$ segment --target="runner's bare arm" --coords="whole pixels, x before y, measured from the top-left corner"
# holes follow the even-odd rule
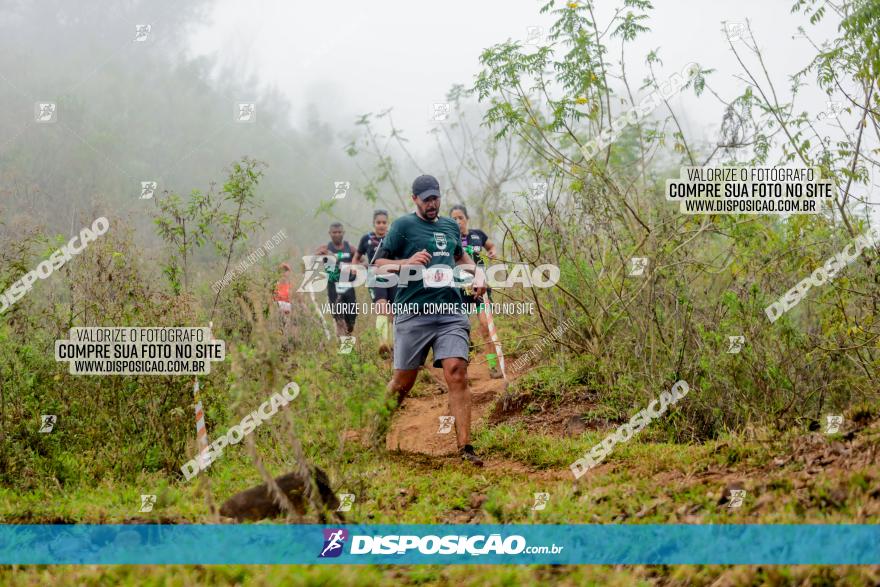
[[[496,247],[495,243],[489,240],[486,240],[483,246],[485,248],[487,256],[491,259],[496,259]]]
[[[383,250],[380,250],[374,263],[378,267],[393,265],[396,267],[388,267],[387,270],[392,271],[398,270],[400,266],[409,265],[427,265],[431,258],[431,254],[423,249],[412,256],[406,259],[397,260],[385,258]]]
[[[355,251],[352,261],[353,263],[365,266],[369,266],[371,260],[368,254],[368,235],[364,235]]]

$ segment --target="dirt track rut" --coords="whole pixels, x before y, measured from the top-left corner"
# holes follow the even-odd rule
[[[424,396],[406,398],[394,417],[386,439],[386,449],[438,456],[454,454],[457,449],[454,430],[446,434],[438,433],[441,416],[449,415],[448,392]],[[485,363],[477,364],[471,363],[468,368],[468,374],[472,399],[472,431],[485,420],[492,402],[504,389],[506,382],[502,379],[491,379]],[[430,369],[439,380],[443,380],[442,369]]]

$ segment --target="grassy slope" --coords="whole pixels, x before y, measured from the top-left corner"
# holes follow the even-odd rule
[[[671,523],[751,523],[844,522],[875,523],[880,521],[880,498],[877,463],[867,460],[880,444],[880,427],[875,424],[862,430],[851,440],[813,433],[800,439],[782,439],[774,444],[730,438],[697,446],[631,443],[617,448],[609,460],[576,483],[567,468],[569,453],[586,450],[601,436],[589,433],[575,441],[533,436],[515,427],[503,426],[477,434],[477,445],[487,457],[487,468],[477,471],[453,458],[366,451],[350,455],[370,470],[370,478],[348,518],[353,522],[378,523],[612,523],[616,522]],[[136,519],[208,522],[203,483],[170,483],[162,475],[143,475],[136,484],[122,486],[110,481],[71,491],[45,490],[23,495],[8,489],[0,489],[0,514],[6,521],[33,523],[69,522],[120,523]],[[219,500],[261,480],[242,454],[228,456],[211,465],[211,493]],[[727,486],[736,482],[749,492],[742,507],[734,510],[718,503]],[[159,502],[151,514],[138,514],[141,493],[157,493]],[[531,511],[534,491],[550,492],[551,498],[545,511]],[[798,441],[811,443],[801,457],[792,459],[785,443]]]
[[[311,455],[330,475],[336,491],[355,493],[358,499],[347,521],[366,523],[873,523],[880,521],[880,489],[877,450],[880,445],[880,420],[865,416],[857,422],[848,416],[840,435],[793,431],[781,436],[759,430],[697,445],[675,445],[662,442],[659,430],[649,427],[627,444],[617,446],[608,460],[576,483],[567,466],[604,437],[612,427],[607,422],[575,436],[556,431],[539,433],[525,410],[477,430],[474,443],[487,460],[487,467],[479,471],[452,458],[384,452],[348,442],[332,453],[317,451]],[[393,567],[190,567],[24,567],[0,569],[0,584],[145,584],[178,585],[225,584],[276,585],[398,584],[515,585],[528,584],[613,585],[651,584],[734,585],[759,584],[880,584],[880,568],[756,567]],[[172,481],[160,473],[143,473],[135,483],[99,479],[93,486],[43,488],[26,494],[0,487],[0,520],[7,523],[215,522],[207,505],[209,497],[216,503],[261,480],[242,445],[232,448],[195,482]],[[324,390],[338,368],[350,374],[352,355],[339,365],[301,362],[310,374],[298,407],[318,410],[324,395],[307,396],[309,388]],[[294,461],[280,449],[262,450],[267,437],[256,434],[266,467],[276,475],[291,469]],[[733,484],[748,491],[742,508],[728,508],[722,497]],[[152,513],[138,513],[141,493],[158,494],[158,503]],[[549,492],[551,500],[544,511],[532,511],[534,492]],[[358,380],[385,380],[382,367],[356,375]],[[328,420],[322,427],[336,430],[341,424]],[[423,381],[414,394],[431,393]],[[573,408],[562,403],[546,410]],[[600,404],[591,411],[601,415],[604,408]]]
[[[877,523],[880,518],[880,486],[875,456],[880,440],[880,423],[875,422],[846,437],[818,434],[748,441],[737,437],[689,447],[635,441],[618,448],[607,462],[575,484],[567,468],[570,454],[585,451],[602,436],[597,432],[566,440],[532,435],[512,425],[481,429],[476,443],[489,458],[488,467],[480,472],[449,458],[382,453],[350,447],[348,455],[372,473],[348,519],[353,522],[380,523],[717,523],[850,522]],[[535,567],[505,568],[302,568],[233,567],[136,569],[121,567],[112,569],[51,567],[3,570],[4,584],[49,584],[63,577],[80,584],[101,583],[190,585],[212,583],[319,585],[344,584],[512,584],[563,584],[632,584],[636,576],[648,583],[710,584],[722,574],[726,584],[792,584],[808,577],[822,585],[823,580],[869,585],[880,581],[879,569],[681,567],[677,568]],[[108,482],[91,489],[37,492],[24,496],[0,489],[0,517],[8,521],[39,523],[63,521],[110,523],[138,520],[210,522],[202,483],[171,483],[160,476],[145,476],[136,484],[121,486]],[[211,493],[219,500],[260,479],[240,451],[214,463],[211,473]],[[735,510],[718,501],[732,482],[749,491],[742,507]],[[160,495],[154,513],[138,514],[140,492]],[[550,502],[544,511],[531,511],[534,491],[550,492]]]

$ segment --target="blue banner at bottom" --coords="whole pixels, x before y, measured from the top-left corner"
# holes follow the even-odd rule
[[[880,526],[872,525],[338,525],[0,525],[0,564],[624,564],[814,564],[831,565],[854,564],[880,564]]]

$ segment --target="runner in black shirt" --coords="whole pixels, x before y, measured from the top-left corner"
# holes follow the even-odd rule
[[[350,282],[354,280],[354,273],[350,275],[346,282],[340,282],[340,265],[344,263],[348,264],[352,263],[354,251],[349,243],[343,239],[344,235],[343,223],[335,222],[330,225],[329,232],[332,241],[317,248],[316,254],[336,256],[336,265],[327,265],[328,279],[328,298],[336,325],[338,336],[351,335],[354,329],[357,314],[353,312],[337,312],[333,306],[337,303],[352,304],[351,309],[356,302],[356,296],[354,288]]]
[[[488,235],[480,229],[468,229],[469,216],[466,207],[462,205],[456,205],[451,208],[450,215],[459,225],[462,246],[478,265],[484,265],[486,258],[493,259],[497,256],[495,244],[490,241]],[[489,303],[489,290],[479,300],[469,296],[465,296],[465,302],[469,304],[476,304],[479,309],[480,333],[484,341],[484,348],[491,378],[499,378],[503,376],[498,367],[497,354],[489,333],[487,316],[483,310],[482,303]]]
[[[376,308],[376,329],[379,334],[381,343],[379,349],[380,356],[388,356],[392,350],[389,341],[390,320],[392,315],[391,306],[395,298],[396,286],[392,287],[369,287],[371,298]],[[369,266],[373,264],[380,244],[386,235],[388,227],[388,212],[384,210],[375,210],[373,214],[373,231],[362,236],[353,262]],[[376,281],[384,281],[381,277],[375,276]]]

